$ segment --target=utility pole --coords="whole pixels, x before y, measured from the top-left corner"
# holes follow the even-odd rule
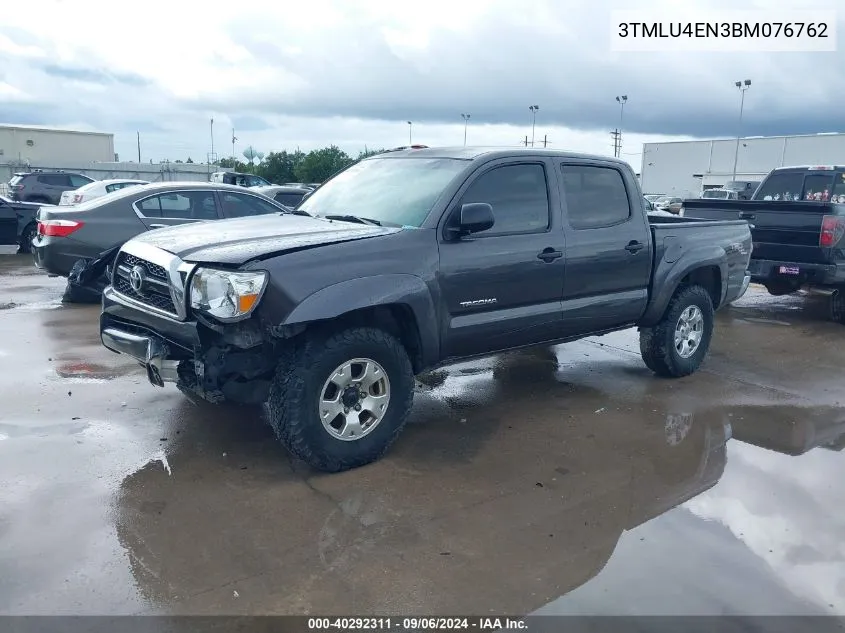
[[[471,115],[469,114],[462,113],[461,115],[464,121],[464,146],[466,146],[467,142],[467,127],[468,121],[471,117]]]
[[[236,143],[237,139],[235,136],[235,130],[236,129],[232,128],[232,140],[231,138],[232,146],[232,150],[233,168],[236,161],[235,146],[235,141]]]
[[[547,135],[544,135],[543,146],[545,149],[547,146],[547,141],[548,143]]]
[[[137,142],[138,162],[140,165],[141,161],[141,154],[140,135],[140,131],[136,132],[137,136]]]
[[[214,120],[212,117],[210,120],[210,126],[211,148],[211,160],[215,160],[214,151],[214,139],[213,128]]]
[[[528,137],[526,134],[524,141],[524,145],[527,149],[528,143]]]
[[[409,126],[409,145],[412,145],[412,123],[411,121],[407,121],[407,122]]]
[[[733,173],[732,180],[736,181],[736,176],[738,156],[741,132],[744,103],[744,96],[751,84],[751,79],[746,79],[743,81],[739,81],[735,82],[735,86],[740,90],[741,96],[741,100],[739,116],[739,123],[737,133],[735,153],[733,168]]]
[[[619,130],[616,129],[610,133],[613,140],[614,157],[619,157],[621,153],[621,135]]]
[[[618,132],[618,141],[617,145],[618,147],[616,155],[617,157],[621,157],[622,138],[622,132],[624,121],[624,106],[628,99],[627,95],[616,96],[616,101],[620,104],[621,108],[620,113],[620,126]]]

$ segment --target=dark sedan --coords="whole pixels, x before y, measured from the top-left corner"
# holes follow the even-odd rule
[[[36,203],[14,201],[4,196],[0,196],[0,245],[18,245],[21,253],[30,253],[31,244],[36,232],[36,219],[37,213],[42,204]]]
[[[76,261],[82,259],[91,259],[145,231],[188,223],[288,212],[288,208],[248,189],[232,185],[192,182],[167,182],[133,187],[71,207],[42,207],[38,215],[38,228],[33,244],[36,265],[51,274],[67,277]]]

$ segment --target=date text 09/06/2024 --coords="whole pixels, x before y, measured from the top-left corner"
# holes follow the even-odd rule
[[[371,630],[396,631],[451,630],[479,630],[483,631],[514,630],[527,630],[527,624],[524,620],[506,617],[477,617],[473,618],[459,617],[407,617],[401,618],[379,617],[347,617],[341,618],[308,618],[308,631],[348,631]]]
[[[824,22],[658,22],[619,22],[618,27],[618,37],[649,38],[776,38],[784,37],[791,38],[829,38],[828,24]]]

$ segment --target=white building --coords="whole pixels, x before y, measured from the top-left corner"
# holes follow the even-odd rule
[[[736,139],[703,140],[644,144],[641,171],[641,182],[644,193],[661,193],[677,195],[681,197],[698,195],[701,190],[719,187],[733,179],[734,159],[736,153],[736,180],[760,180],[774,168],[793,165],[832,164],[845,164],[845,133],[831,133],[813,135],[740,138],[738,153]]]
[[[0,165],[24,166],[29,165],[49,165],[53,163],[78,163],[111,162],[116,160],[114,150],[114,134],[59,129],[37,126],[12,125],[0,124]]]

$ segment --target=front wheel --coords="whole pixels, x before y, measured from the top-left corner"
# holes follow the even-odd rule
[[[702,286],[687,286],[676,291],[661,321],[652,328],[642,328],[640,335],[640,346],[642,358],[649,369],[659,376],[668,377],[680,377],[692,374],[699,368],[709,350],[714,324],[714,309],[708,292]]]
[[[290,452],[316,469],[327,472],[340,472],[370,463],[381,457],[397,437],[404,426],[413,400],[414,374],[407,353],[398,340],[382,330],[368,327],[353,327],[324,335],[307,333],[281,360],[271,386],[268,401],[270,422],[278,438]]]

